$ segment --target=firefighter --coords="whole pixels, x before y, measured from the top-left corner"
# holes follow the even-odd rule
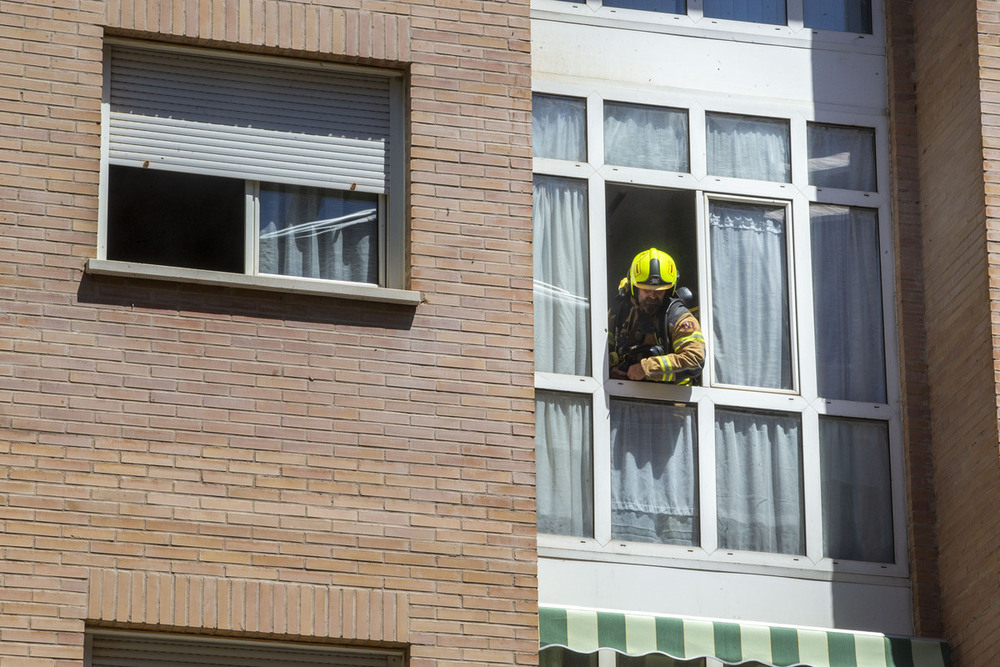
[[[650,380],[690,386],[700,375],[704,365],[705,343],[699,323],[676,293],[677,269],[673,259],[667,254],[654,248],[638,253],[633,260],[627,277],[622,279],[618,293],[612,301],[608,317],[610,375],[613,379]]]

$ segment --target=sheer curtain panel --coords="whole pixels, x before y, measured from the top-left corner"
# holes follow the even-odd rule
[[[735,202],[711,201],[709,212],[712,280],[713,364],[715,382],[730,385],[784,389],[792,389],[792,363],[784,207]]]
[[[820,421],[820,429],[824,538],[824,554],[830,558],[889,563],[894,562],[890,461],[887,423],[822,417]]]
[[[612,102],[604,102],[604,132],[605,160],[606,164],[679,172],[689,172],[688,120],[687,111],[659,107]]]
[[[825,398],[881,403],[886,403],[885,352],[877,220],[877,210],[831,205],[813,204],[810,208],[817,375],[819,395]]]
[[[716,411],[715,423],[718,521],[718,541],[720,548],[777,553],[804,554],[803,511],[799,419],[790,415],[745,412],[720,409]]]
[[[710,175],[780,182],[791,182],[790,157],[790,126],[787,120],[714,113],[706,113],[708,169]]]
[[[873,128],[817,124],[811,122],[808,127],[808,168],[810,185],[821,187],[836,188],[872,192],[876,191],[875,137]]]
[[[318,189],[309,187],[263,183],[260,187],[260,226],[258,256],[259,273],[374,284],[378,284],[378,196],[373,194]]]
[[[791,156],[791,146],[788,121],[776,119],[713,113],[705,114],[705,121],[708,134],[708,173],[714,176],[731,176],[735,178],[750,178],[760,181],[775,181],[781,183],[790,183],[792,179]]]
[[[536,94],[532,96],[533,138],[532,136],[533,156],[538,157],[583,162],[587,161],[586,148],[586,103],[585,99]]]
[[[539,533],[585,537],[593,537],[593,482],[590,396],[546,391],[536,391],[536,468],[537,524]]]
[[[611,408],[612,537],[617,540],[686,545],[698,545],[696,423],[695,408],[664,404],[611,399]]]
[[[591,364],[588,242],[587,227],[587,182],[573,179],[536,175],[534,181],[533,238],[535,338],[535,371],[575,375],[589,375]]]

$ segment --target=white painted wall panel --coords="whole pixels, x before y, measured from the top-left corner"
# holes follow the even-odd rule
[[[855,582],[812,580],[787,576],[700,570],[635,564],[608,563],[542,558],[539,562],[539,603],[548,604],[774,624],[869,631],[906,636],[912,635],[911,593],[904,580],[877,585]]]
[[[727,39],[713,39],[703,36],[640,31],[537,19],[532,24],[532,59],[534,80],[548,82],[592,80],[600,85],[624,88],[642,87],[660,92],[674,90],[686,98],[693,93],[718,101],[718,109],[739,108],[753,114],[757,108],[781,104],[799,112],[814,108],[884,115],[887,107],[884,55],[866,50],[852,51],[809,48],[810,42],[804,38],[774,40],[781,43],[757,43]]]

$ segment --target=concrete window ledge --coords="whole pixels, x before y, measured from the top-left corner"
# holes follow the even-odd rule
[[[172,281],[247,289],[255,289],[300,294],[316,295],[329,297],[416,306],[423,300],[419,291],[386,288],[368,284],[341,282],[268,275],[251,275],[107,260],[89,259],[85,271],[90,274]]]

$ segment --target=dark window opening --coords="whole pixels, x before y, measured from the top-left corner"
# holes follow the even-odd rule
[[[699,277],[697,260],[696,197],[695,192],[614,184],[608,184],[606,188],[606,211],[608,290],[609,304],[617,292],[621,279],[627,276],[632,260],[639,252],[654,247],[670,255],[678,267],[678,286],[688,287],[695,294],[695,306],[698,302],[697,288]]]
[[[109,169],[107,259],[158,265],[239,273],[245,273],[245,187],[244,180],[111,165]]]

